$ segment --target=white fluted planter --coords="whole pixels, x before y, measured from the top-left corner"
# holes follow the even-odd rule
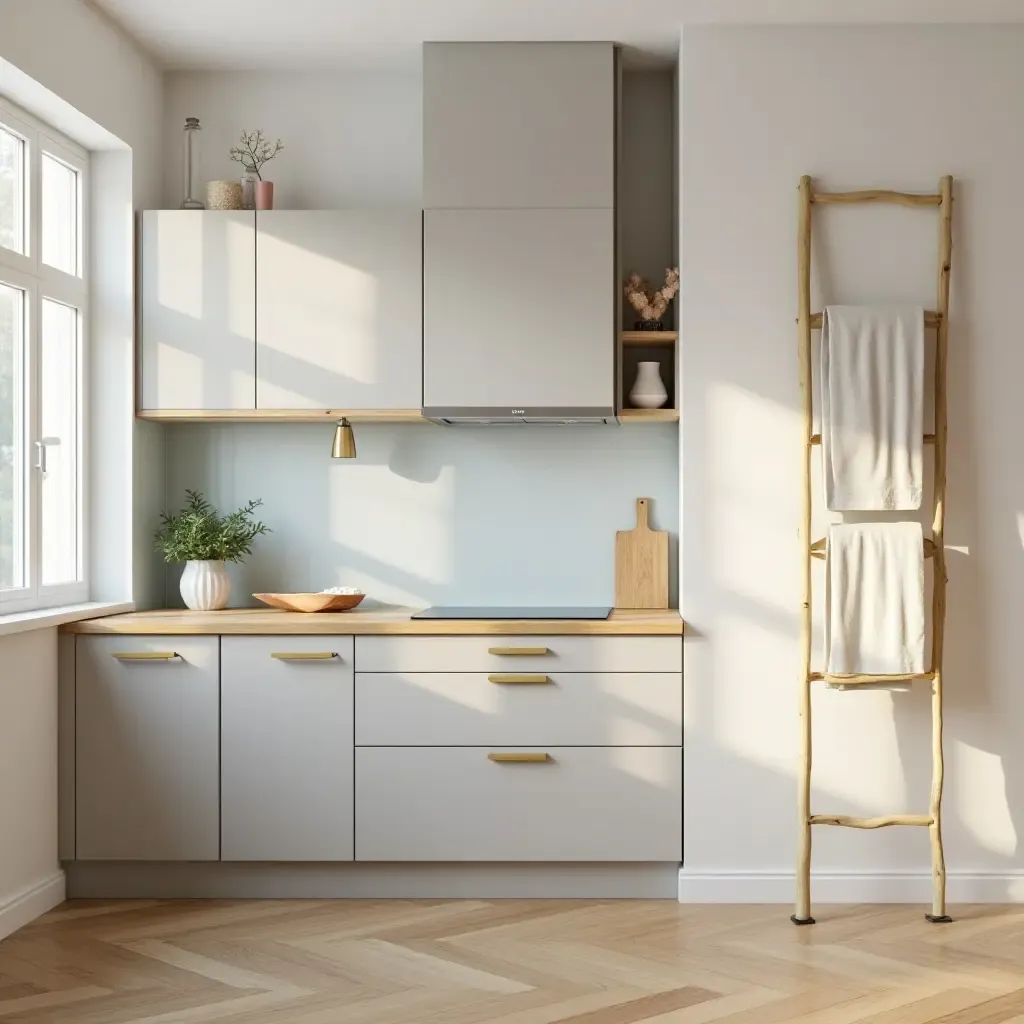
[[[196,560],[187,562],[183,571],[180,582],[180,593],[185,604],[189,609],[201,611],[218,610],[226,607],[230,594],[230,580],[223,560]]]

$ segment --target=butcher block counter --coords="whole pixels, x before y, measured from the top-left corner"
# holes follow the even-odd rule
[[[683,621],[678,610],[614,610],[607,620],[517,619],[413,620],[416,609],[384,609],[333,613],[297,613],[266,609],[235,609],[212,612],[164,610],[123,614],[75,622],[62,627],[63,632],[76,634],[131,635],[397,635],[429,636],[491,635],[679,636],[683,635]]]

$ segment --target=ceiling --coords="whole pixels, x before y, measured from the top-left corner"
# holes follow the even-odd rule
[[[86,0],[115,19],[167,67],[225,69],[379,67],[417,64],[420,45],[424,40],[609,40],[627,45],[630,59],[672,60],[677,53],[680,25],[693,22],[980,22],[1024,20],[1024,5],[1017,0]]]

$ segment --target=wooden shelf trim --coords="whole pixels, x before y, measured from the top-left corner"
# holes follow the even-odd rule
[[[348,410],[340,409],[284,409],[200,410],[163,409],[159,410],[137,410],[137,419],[165,422],[333,422],[344,417],[355,423],[390,423],[427,422],[420,409],[395,409],[391,410],[365,409]]]
[[[620,339],[623,345],[638,346],[650,346],[673,345],[678,341],[678,332],[674,331],[625,331],[620,333]]]
[[[678,409],[622,409],[617,414],[619,420],[626,423],[662,422],[678,422],[680,418],[680,413]]]

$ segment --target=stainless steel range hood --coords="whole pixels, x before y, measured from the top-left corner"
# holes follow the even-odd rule
[[[452,425],[504,426],[515,425],[609,425],[617,422],[613,409],[604,407],[534,407],[530,408],[486,407],[424,407],[423,412],[426,419],[439,424]]]

